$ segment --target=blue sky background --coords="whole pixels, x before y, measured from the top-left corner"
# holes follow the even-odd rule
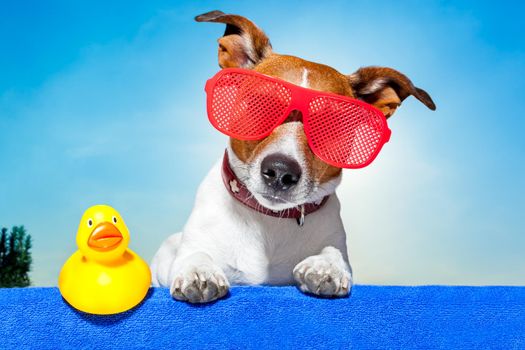
[[[339,193],[343,204],[342,214],[348,231],[352,263],[357,283],[434,284],[525,284],[525,173],[522,105],[525,88],[525,33],[522,16],[525,6],[522,2],[456,1],[406,1],[232,2],[202,1],[198,2],[152,1],[145,2],[63,1],[33,2],[3,1],[0,7],[0,226],[25,225],[34,240],[34,285],[55,285],[61,265],[75,249],[76,228],[83,211],[92,204],[107,203],[118,209],[131,229],[131,247],[149,261],[165,236],[181,229],[192,207],[195,190],[211,165],[222,154],[226,139],[208,124],[205,112],[204,82],[217,71],[216,39],[223,34],[224,25],[195,23],[193,16],[214,9],[245,15],[266,31],[276,52],[291,54],[332,66],[347,74],[364,65],[383,65],[398,69],[431,94],[439,109],[433,113],[410,97],[390,121],[393,136],[374,164],[362,170],[346,171]]]

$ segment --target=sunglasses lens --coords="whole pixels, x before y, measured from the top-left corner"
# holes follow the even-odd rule
[[[219,77],[213,86],[212,91],[208,92],[208,114],[211,122],[218,130],[232,137],[245,140],[259,139],[269,134],[277,125],[291,103],[291,91],[283,85],[273,81],[267,80],[263,77],[235,72],[228,72]]]
[[[356,102],[323,96],[312,99],[309,104],[309,118],[305,126],[313,152],[327,162],[338,167],[351,168],[358,168],[363,167],[371,163],[377,155],[390,134],[384,115],[378,110],[364,106]]]

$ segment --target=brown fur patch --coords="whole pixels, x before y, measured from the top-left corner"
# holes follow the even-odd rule
[[[364,98],[365,102],[373,102],[374,106],[383,112],[386,118],[388,118],[393,115],[397,108],[401,103],[401,101],[394,89],[388,86],[368,97]]]
[[[249,58],[245,54],[245,50],[243,40],[240,36],[232,36],[223,37],[217,40],[219,44],[218,49],[218,58],[219,66],[223,68],[244,67],[249,65]]]
[[[422,89],[415,87],[408,77],[401,73],[391,68],[385,67],[376,67],[373,66],[361,68],[347,77],[357,97],[381,109],[391,103],[392,97],[391,92],[394,92],[400,102],[401,102],[411,94],[433,111],[437,108],[428,93]],[[393,108],[386,108],[386,112],[391,113],[387,117],[391,116],[397,107]],[[381,91],[386,90],[384,95]]]
[[[271,45],[269,40],[262,30],[252,22],[246,18],[238,15],[226,14],[220,11],[213,11],[194,17],[197,22],[214,22],[226,24],[226,29],[223,37],[218,40],[219,42],[218,56],[219,64],[222,68],[235,67],[251,68],[258,62],[267,56],[271,53]]]
[[[314,154],[308,144],[306,136],[302,128],[295,136],[299,143],[312,179],[318,183],[323,183],[327,182],[340,175],[342,171],[342,169],[331,165],[323,161]]]
[[[281,55],[273,53],[254,67],[255,71],[268,75],[273,76],[297,85],[301,85],[302,75],[305,68],[308,72],[308,81],[310,89],[338,94],[353,97],[353,92],[346,76],[329,66],[304,60],[295,56]]]
[[[233,151],[238,158],[244,163],[248,163],[250,158],[251,158],[254,151],[258,144],[262,142],[262,140],[250,141],[246,141],[230,138],[230,144]]]

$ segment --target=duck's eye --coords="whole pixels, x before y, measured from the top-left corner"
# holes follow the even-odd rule
[[[92,227],[93,225],[93,220],[92,219],[88,219],[88,222],[87,220],[88,227]]]
[[[114,215],[112,219],[114,224],[118,223],[117,222],[117,219]]]

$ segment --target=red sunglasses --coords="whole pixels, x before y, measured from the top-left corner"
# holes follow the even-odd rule
[[[206,83],[208,117],[213,126],[222,133],[240,140],[257,140],[265,138],[279,125],[283,123],[294,109],[302,112],[304,129],[309,144],[314,154],[324,161],[334,166],[344,168],[360,168],[369,165],[375,158],[385,143],[389,140],[391,132],[381,111],[366,103],[355,99],[331,93],[317,91],[295,85],[291,83],[250,70],[235,68],[227,68],[220,71]]]

